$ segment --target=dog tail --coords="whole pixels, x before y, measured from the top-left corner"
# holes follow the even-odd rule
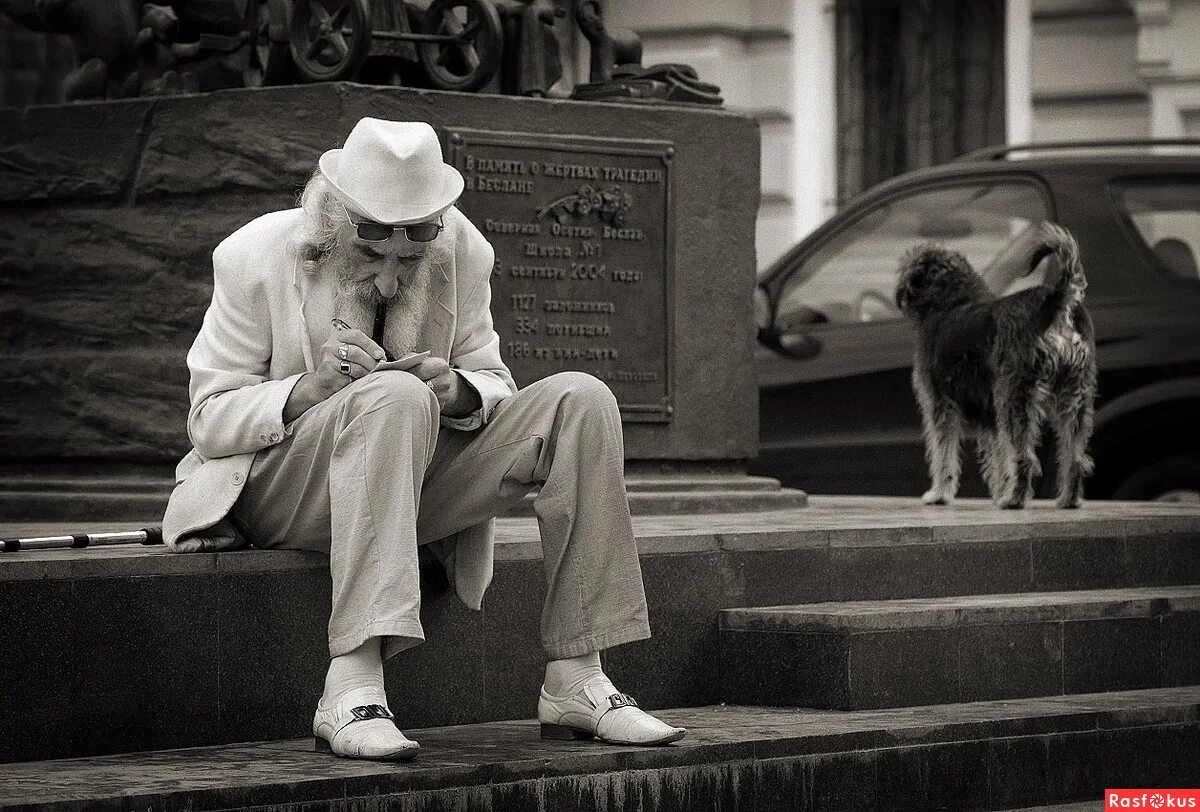
[[[1042,261],[1049,258],[1050,263],[1041,287],[1047,295],[1042,310],[1044,329],[1049,327],[1062,312],[1082,301],[1087,284],[1080,258],[1077,240],[1065,229],[1048,223],[1043,226],[1044,238],[1031,255],[1030,268],[1031,274]]]

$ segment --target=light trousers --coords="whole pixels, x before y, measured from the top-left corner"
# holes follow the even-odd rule
[[[449,536],[499,514],[540,485],[534,504],[540,532],[547,588],[540,629],[542,645],[551,660],[576,656],[650,636],[645,596],[624,486],[621,422],[614,396],[601,381],[583,373],[565,372],[538,381],[496,405],[486,425],[472,432],[441,427],[438,401],[429,388],[409,372],[386,371],[369,374],[299,416],[285,440],[258,453],[232,515],[256,547],[315,550],[329,554],[333,587],[328,646],[331,658],[352,651],[371,637],[383,637],[385,658],[422,641],[417,546]]]

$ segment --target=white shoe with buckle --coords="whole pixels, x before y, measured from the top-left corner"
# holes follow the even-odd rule
[[[641,710],[633,698],[615,691],[610,683],[601,682],[586,685],[575,695],[564,698],[554,697],[541,688],[538,706],[541,738],[566,740],[595,738],[610,744],[654,746],[667,744],[681,739],[686,733],[686,729],[671,726]]]
[[[352,689],[343,694],[334,707],[326,707],[319,704],[314,717],[313,730],[317,750],[332,753],[340,757],[388,761],[402,761],[416,757],[420,744],[407,738],[394,724],[394,717],[386,705],[386,696],[382,690],[372,687]]]

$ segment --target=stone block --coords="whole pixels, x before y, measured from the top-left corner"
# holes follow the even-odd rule
[[[647,598],[652,638],[612,648],[604,654],[605,668],[615,682],[647,708],[711,704],[719,701],[720,681],[718,650],[717,612],[720,607],[719,554],[648,556],[641,559]]]
[[[1096,748],[1101,779],[1106,787],[1195,787],[1200,779],[1200,737],[1194,723],[1156,727],[1139,727],[1102,731],[1098,737]]]
[[[203,217],[166,205],[153,209],[79,207],[68,209],[33,208],[0,224],[0,275],[7,292],[0,337],[9,349],[0,364],[0,437],[7,438],[0,456],[12,459],[55,459],[72,458],[177,461],[189,447],[185,431],[188,373],[183,360],[202,320],[212,288],[209,254],[226,232],[240,223],[216,211]],[[55,234],[55,239],[36,239],[39,234]]]
[[[143,203],[162,196],[206,196],[214,192],[247,191],[273,198],[283,192],[291,194],[304,185],[322,151],[339,146],[351,128],[343,125],[342,102],[336,85],[301,85],[284,88],[261,88],[165,98],[156,102],[134,192]]]
[[[916,629],[851,635],[849,643],[849,708],[880,708],[922,705],[955,702],[959,696],[957,629]]]
[[[776,605],[823,602],[830,599],[829,571],[830,551],[824,547],[806,547],[801,549],[729,551],[722,556],[720,565],[722,604],[727,607],[771,606]]]
[[[484,644],[486,712],[484,719],[510,719],[531,718],[536,715],[537,698],[544,674],[545,656],[539,634],[541,611],[545,593],[545,580],[540,559],[533,561],[509,562],[497,570],[484,602]]]
[[[491,810],[513,810],[513,812],[541,812],[545,807],[541,800],[541,787],[534,782],[522,781],[499,783],[492,786],[490,796]]]
[[[327,571],[307,570],[299,572],[270,572],[224,573],[218,578],[219,598],[219,637],[216,654],[221,686],[227,686],[220,699],[221,741],[253,741],[311,736],[312,715],[321,694],[328,658],[326,622],[331,604],[331,588]],[[263,601],[263,595],[274,595],[274,600]]]
[[[991,806],[998,809],[1012,809],[1037,806],[1047,803],[1049,794],[1050,766],[1046,738],[1041,736],[995,738],[989,744],[988,793]]]
[[[1164,687],[1200,684],[1200,613],[1187,612],[1168,615],[1162,619],[1162,683]]]
[[[879,757],[877,752],[861,751],[857,752],[833,754],[816,759],[813,767],[812,808],[824,812],[870,812],[882,808],[878,805],[883,799],[879,790]]]
[[[20,415],[52,406],[44,428],[25,416],[0,421],[0,458],[67,458],[172,460],[185,450],[181,414],[186,405],[184,357],[212,291],[209,254],[220,239],[260,213],[288,207],[322,151],[340,143],[361,115],[423,119],[442,129],[462,127],[522,133],[552,133],[672,142],[673,283],[666,292],[673,322],[673,415],[669,423],[626,423],[625,447],[629,460],[722,461],[740,465],[757,451],[757,418],[753,352],[754,215],[758,202],[759,129],[752,118],[720,110],[587,103],[330,84],[223,91],[200,95],[0,111],[0,147],[15,170],[0,180],[0,204],[12,213],[0,230],[0,285],[9,295],[0,309],[0,337],[14,350],[0,372],[0,414]],[[106,368],[98,351],[119,348],[131,362],[126,376]],[[714,300],[722,303],[720,318],[709,318]],[[720,370],[715,374],[684,374],[695,369]],[[96,413],[94,403],[102,400],[113,404]],[[142,426],[130,426],[127,415],[138,415]]]
[[[1106,787],[1113,787],[1119,785],[1106,783],[1106,778],[1101,767],[1099,737],[1088,732],[1045,736],[1047,751],[1047,802],[1062,802],[1087,797],[1098,797]]]
[[[1032,541],[1032,590],[1040,591],[1099,589],[1125,586],[1125,551],[1123,538],[1045,538]]]
[[[166,748],[183,738],[199,746],[219,741],[219,671],[215,657],[220,619],[216,576],[156,576],[138,579],[93,579],[73,583],[73,605],[84,609],[73,621],[74,643],[72,653],[73,706],[76,714],[74,753],[83,754]]]
[[[22,209],[32,204],[98,200],[120,200],[133,182],[149,115],[155,102],[142,100],[131,102],[112,102],[0,109],[0,150],[5,156],[6,171],[0,175],[0,207]]]
[[[928,747],[894,747],[878,750],[878,773],[879,809],[891,810],[985,809],[988,802],[988,743],[984,741]]]
[[[929,749],[923,754],[926,772],[925,803],[922,808],[930,809],[973,808],[985,808],[988,794],[988,763],[990,749],[986,740],[950,744],[943,747]]]
[[[1157,584],[1188,583],[1183,579],[1177,580],[1172,578],[1169,571],[1169,558],[1159,554],[1163,547],[1171,545],[1172,537],[1168,535],[1141,535],[1125,539],[1124,548],[1124,564],[1126,584],[1131,586]]]
[[[389,695],[390,705],[402,729],[471,723],[487,717],[487,665],[486,620],[482,614],[467,609],[451,591],[436,598],[422,601],[421,620],[426,636],[426,642],[396,656],[385,667],[385,681],[393,689]]]
[[[1015,592],[1028,591],[1028,548],[1020,542],[991,542],[984,544],[923,544],[858,547],[834,547],[831,552],[830,592],[832,600],[886,600],[891,598]]]
[[[0,631],[0,676],[4,701],[0,703],[0,730],[6,731],[0,738],[0,762],[54,758],[72,751],[76,721],[73,702],[72,654],[74,650],[74,614],[72,610],[70,581],[0,581],[0,617],[5,618]]]
[[[754,759],[751,779],[755,787],[755,812],[812,812],[812,796],[811,787],[813,758],[801,759]]]
[[[487,787],[469,787],[406,793],[396,796],[387,796],[367,801],[355,797],[328,805],[312,805],[313,811],[328,809],[332,812],[362,812],[366,809],[376,808],[390,812],[492,812],[497,809],[537,809],[537,805],[531,806],[497,807],[493,805],[494,789]]]
[[[1063,683],[1065,693],[1085,693],[1157,687],[1161,684],[1160,632],[1161,618],[1127,618],[1065,622],[1063,628]]]
[[[724,692],[722,699],[733,704],[789,706],[844,709],[850,707],[849,658],[850,643],[846,636],[766,632],[727,632],[721,633],[721,682]],[[771,668],[762,668],[763,662],[772,662]]]
[[[762,675],[740,671],[737,658],[742,649],[765,649],[761,654],[796,669],[801,664],[821,668],[844,667],[849,688],[844,705],[819,705],[857,709],[982,701],[1153,687],[1160,686],[1160,630],[1162,626],[1162,673],[1186,685],[1198,659],[1191,655],[1196,587],[1178,586],[1043,594],[984,595],[886,601],[856,601],[726,609],[720,614],[728,701],[757,701],[743,697],[788,697],[764,700],[767,704],[796,702],[795,692],[772,671]],[[833,644],[811,651],[812,642],[824,638],[841,641],[847,652]],[[755,681],[767,686],[747,689]]]
[[[1158,548],[1161,569],[1165,583],[1185,583],[1192,584],[1200,582],[1200,539],[1193,534],[1166,534]]]
[[[959,640],[959,655],[961,692],[960,702],[1056,695],[1062,693],[1062,623],[1042,623],[985,625],[963,628]]]
[[[187,372],[162,353],[137,351],[37,355],[33,353],[0,359],[0,410],[0,433],[12,439],[0,454],[10,459],[104,457],[138,460],[182,457],[188,447],[185,427],[187,411]]]

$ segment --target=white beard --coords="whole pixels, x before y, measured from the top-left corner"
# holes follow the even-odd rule
[[[430,306],[434,275],[442,273],[442,266],[448,256],[448,250],[440,245],[432,245],[423,255],[409,284],[401,286],[395,295],[387,300],[388,310],[381,343],[391,358],[397,358],[411,352],[431,349],[417,346],[423,334]],[[323,272],[332,273],[334,280],[333,315],[372,337],[377,303],[384,300],[372,281],[354,282],[347,276],[354,262],[336,249],[334,255],[327,259]]]

